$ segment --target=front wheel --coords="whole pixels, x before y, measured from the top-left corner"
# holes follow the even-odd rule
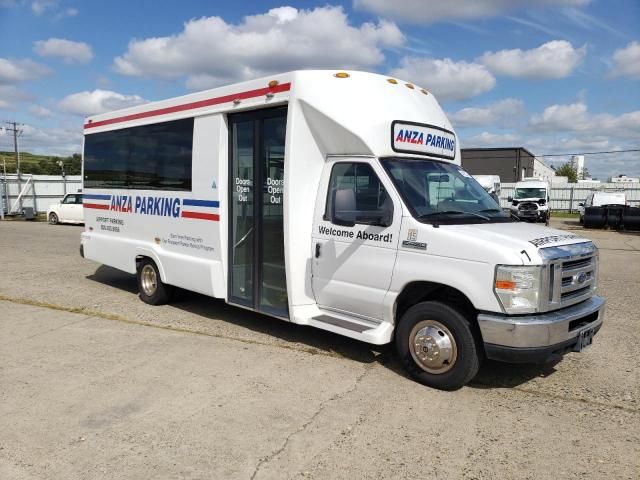
[[[56,225],[59,221],[57,214],[52,212],[52,213],[49,214],[49,216],[48,220],[51,225]]]
[[[148,304],[155,305],[161,305],[166,304],[170,300],[173,287],[162,282],[159,271],[155,263],[151,259],[145,258],[138,264],[137,275],[139,296],[142,301]]]
[[[397,328],[395,341],[398,354],[405,368],[412,378],[425,385],[442,390],[456,390],[468,383],[478,373],[481,357],[480,350],[470,325],[465,316],[457,310],[440,302],[430,301],[420,303],[412,307],[403,315]]]

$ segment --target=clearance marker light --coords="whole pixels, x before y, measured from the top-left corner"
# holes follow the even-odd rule
[[[234,105],[237,105],[241,103],[241,100],[237,98],[233,100]]]
[[[426,89],[422,89],[420,90],[423,94],[428,95],[429,93]]]
[[[415,88],[413,84],[408,83],[404,85],[407,86],[405,87],[412,89],[414,89]]]
[[[398,84],[398,81],[394,79],[390,78],[386,80],[388,81],[386,82],[388,82],[395,85],[396,84]]]
[[[344,72],[338,72],[334,74],[334,77],[339,78],[348,78],[351,76],[348,73]]]
[[[269,88],[274,88],[280,83],[276,80],[273,80],[269,82],[268,85]]]

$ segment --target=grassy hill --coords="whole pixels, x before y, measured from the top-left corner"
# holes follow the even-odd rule
[[[81,171],[81,158],[79,154],[74,154],[68,157],[53,156],[33,154],[26,152],[20,152],[21,164],[21,173],[30,174],[61,175],[61,169],[57,162],[61,159],[64,163],[66,175],[79,175]],[[0,173],[2,173],[2,160],[5,159],[7,173],[15,173],[16,169],[14,152],[4,151],[0,151]]]

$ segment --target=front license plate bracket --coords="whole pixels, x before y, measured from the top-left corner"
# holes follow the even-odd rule
[[[579,332],[576,345],[574,347],[573,351],[580,352],[586,348],[592,345],[595,332],[595,328],[589,328]]]

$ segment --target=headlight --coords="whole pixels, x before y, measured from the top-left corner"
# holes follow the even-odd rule
[[[518,314],[533,313],[538,310],[542,266],[509,266],[499,265],[496,269],[496,274],[494,286],[494,291],[502,306],[505,312],[511,314]]]

